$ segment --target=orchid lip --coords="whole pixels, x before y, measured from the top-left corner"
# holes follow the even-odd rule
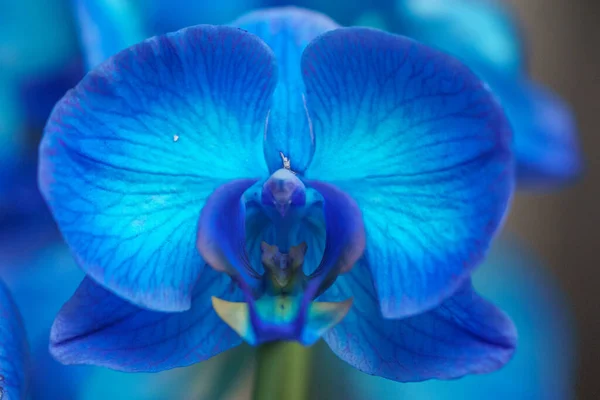
[[[229,302],[216,297],[212,298],[213,308],[220,318],[251,345],[277,340],[296,340],[305,345],[310,345],[316,342],[320,337],[344,318],[352,305],[352,298],[339,302],[316,302],[306,298],[307,294],[304,290],[309,278],[302,272],[303,258],[306,248],[305,243],[293,247],[288,254],[280,253],[278,248],[263,242],[261,246],[265,271],[262,278],[265,289],[260,297],[246,302]]]

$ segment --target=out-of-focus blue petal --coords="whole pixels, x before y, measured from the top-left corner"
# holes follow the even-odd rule
[[[189,308],[193,286],[204,265],[194,246],[197,221],[206,197],[221,184],[232,179],[266,175],[267,168],[262,152],[264,122],[276,80],[275,60],[270,49],[254,35],[229,27],[196,26],[175,33],[153,38],[121,52],[90,73],[56,105],[46,128],[40,150],[40,188],[80,266],[97,282],[136,304],[161,311],[181,311]]]
[[[3,254],[9,253],[0,259],[0,270],[12,292],[23,318],[31,348],[31,387],[30,391],[32,399],[75,399],[79,383],[84,380],[90,371],[78,366],[69,368],[60,364],[52,358],[48,350],[50,329],[54,319],[63,304],[75,290],[84,275],[74,262],[66,247],[62,242],[57,242],[56,230],[49,225],[39,224],[27,224],[18,229],[10,228],[11,236],[4,241],[0,238]],[[51,235],[54,241],[47,242]]]
[[[0,398],[7,400],[17,400],[26,399],[29,381],[29,351],[22,321],[16,306],[3,282],[0,280]]]
[[[58,399],[73,400],[78,399],[77,394],[85,384],[92,372],[92,368],[87,366],[67,366],[60,363],[49,353],[49,329],[47,325],[46,334],[42,341],[40,337],[36,343],[31,343],[31,361],[32,365],[31,378],[31,399],[37,400],[54,399]]]
[[[7,207],[11,194],[11,185],[13,182],[13,177],[16,173],[16,162],[21,154],[24,138],[22,135],[18,134],[22,128],[20,111],[15,100],[15,90],[9,77],[0,76],[0,172],[0,208],[0,215],[3,215],[3,210]]]
[[[30,76],[46,71],[59,69],[76,55],[77,46],[69,5],[69,0],[57,0],[53,1],[41,0],[21,0],[17,1],[1,1],[0,6],[0,74],[17,74],[21,76]]]
[[[264,1],[260,0],[223,0],[219,2],[217,6],[209,1],[201,0],[137,0],[144,6],[146,13],[146,17],[150,24],[149,26],[155,34],[160,34],[178,30],[182,28],[199,24],[214,24],[218,25],[228,23],[243,14],[264,5]]]
[[[145,310],[135,306],[110,293],[87,277],[58,315],[52,328],[51,337],[51,353],[61,362],[67,364],[91,364],[129,372],[156,372],[200,362],[241,343],[239,336],[224,323],[215,313],[210,299],[211,295],[230,300],[239,300],[241,291],[234,291],[229,277],[208,268],[203,271],[195,291],[191,308],[186,312],[167,313]]]
[[[72,0],[78,25],[80,39],[84,52],[88,69],[92,69],[111,56],[126,48],[151,36],[145,28],[142,13],[136,9],[136,5],[129,1],[99,0]]]
[[[516,332],[510,319],[500,310],[477,295],[468,281],[452,296],[435,309],[416,316],[398,320],[385,319],[381,316],[376,295],[367,266],[360,262],[347,274],[339,278],[323,298],[337,300],[354,296],[354,304],[346,318],[325,335],[325,340],[339,357],[363,372],[403,382],[431,379],[451,379],[474,373],[486,373],[496,370],[508,362],[514,351],[516,343]]]
[[[292,170],[301,174],[306,168],[314,150],[314,139],[304,103],[304,85],[301,75],[301,56],[306,46],[317,36],[329,30],[337,28],[337,24],[326,16],[312,11],[293,7],[286,7],[253,12],[235,21],[233,25],[255,34],[265,41],[274,50],[279,69],[279,80],[273,98],[265,133],[264,153],[271,173],[283,167],[280,151],[292,161]]]
[[[499,98],[513,127],[514,135],[514,149],[517,171],[517,181],[520,187],[533,188],[538,187],[548,187],[569,181],[577,177],[583,169],[582,156],[577,138],[577,129],[576,124],[569,108],[558,96],[543,87],[522,79],[514,82],[487,74],[485,76],[493,91]]]
[[[64,244],[57,242],[37,246],[34,242],[22,243],[20,239],[11,241],[10,245],[14,247],[23,246],[18,254],[5,261],[0,261],[2,265],[0,271],[5,277],[6,284],[10,287],[25,322],[30,342],[34,343],[43,340],[47,342],[48,333],[56,314],[78,285],[85,275],[77,268]],[[26,230],[31,236],[40,236],[45,234],[37,231],[37,227],[29,224]]]
[[[581,155],[578,147],[575,122],[567,106],[554,94],[540,86],[529,82],[522,76],[523,64],[518,30],[506,5],[496,0],[473,1],[461,0],[448,1],[436,0],[397,0],[398,19],[402,22],[399,27],[400,32],[432,46],[437,47],[457,57],[468,65],[487,83],[498,97],[512,125],[514,133],[514,149],[517,165],[517,180],[521,187],[549,187],[571,180],[581,172]]]
[[[403,34],[445,51],[459,58],[469,65],[473,64],[488,65],[508,75],[519,75],[522,68],[523,60],[519,30],[504,2],[496,0],[396,0],[396,10],[400,25],[400,30]]]
[[[385,317],[401,317],[420,313],[439,304],[461,285],[481,259],[502,219],[513,188],[510,128],[500,108],[486,87],[463,65],[451,57],[406,38],[366,28],[342,28],[324,34],[308,46],[303,57],[303,73],[307,91],[307,103],[315,134],[316,150],[305,177],[330,182],[352,196],[362,211],[367,233],[366,261],[373,275]]]
[[[38,112],[33,116],[28,114],[24,107],[21,91],[22,87],[34,76],[59,71],[65,63],[71,61],[76,55],[76,42],[73,37],[67,0],[48,1],[44,0],[25,0],[21,1],[0,1],[0,215],[4,208],[14,210],[15,203],[21,209],[19,202],[22,187],[24,183],[20,181],[18,161],[27,151],[28,140],[25,130],[30,123],[40,123],[39,113],[43,115],[43,119],[47,118],[49,111],[46,93],[41,96],[42,101]],[[34,181],[30,181],[29,186],[35,187]]]
[[[30,393],[33,400],[55,399],[68,400],[82,399],[91,400],[114,398],[153,400],[167,400],[189,396],[196,385],[203,387],[197,393],[206,393],[213,385],[215,378],[222,370],[222,359],[198,364],[199,368],[179,368],[161,373],[135,374],[113,371],[102,367],[63,365],[56,361],[49,353],[50,328],[61,307],[79,285],[84,274],[75,264],[64,243],[57,241],[56,231],[47,218],[43,222],[36,219],[35,224],[18,225],[10,220],[0,232],[0,273],[4,278],[23,317],[25,327],[31,348],[31,376]]]
[[[363,0],[330,0],[326,1],[320,0],[306,0],[291,2],[289,0],[263,0],[262,3],[271,7],[277,7],[288,6],[292,3],[302,7],[322,13],[330,17],[339,23],[346,26],[355,25],[356,20],[366,11],[371,10],[377,10],[392,15],[393,7],[393,2],[389,0],[370,0],[367,2]]]
[[[474,287],[509,314],[517,327],[519,339],[518,347],[512,360],[500,370],[490,374],[468,376],[456,381],[432,381],[420,383],[400,384],[388,380],[370,376],[340,365],[339,370],[332,374],[333,364],[324,366],[330,375],[344,377],[343,388],[349,394],[340,398],[352,400],[372,399],[385,400],[407,399],[420,400],[452,400],[456,399],[477,400],[489,398],[523,400],[563,400],[572,399],[575,380],[574,369],[574,349],[573,322],[570,318],[560,291],[555,282],[533,258],[512,241],[497,241],[484,264],[473,276]]]
[[[73,63],[77,58],[77,41],[75,40],[68,0],[49,1],[45,0],[25,0],[21,1],[0,1],[0,145],[5,148],[0,151],[0,166],[1,168],[4,149],[12,154],[16,159],[32,149],[24,147],[30,145],[26,129],[32,126],[38,128],[44,124],[53,106],[69,87],[75,84],[80,75],[76,73],[75,80],[63,80],[60,88],[45,88],[34,96],[29,92],[32,82],[44,77],[59,76],[65,65]],[[6,148],[2,142],[6,134],[17,147]],[[3,167],[0,182],[10,176],[10,172]],[[18,198],[18,194],[11,194],[11,200]],[[31,187],[35,186],[34,182],[28,182]]]
[[[244,179],[229,182],[218,188],[208,197],[204,206],[198,223],[197,240],[197,248],[203,258],[214,270],[228,275],[234,278],[237,283],[250,294],[253,289],[260,285],[260,276],[248,258],[246,251],[245,235],[246,231],[246,208],[243,199],[244,192],[252,186],[257,180],[251,179]]]
[[[358,17],[358,19],[353,23],[349,25],[354,26],[361,26],[373,28],[382,30],[389,31],[388,24],[386,20],[384,12],[372,11],[366,11]]]

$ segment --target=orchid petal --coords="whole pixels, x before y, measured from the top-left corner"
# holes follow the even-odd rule
[[[97,282],[118,295],[138,305],[162,311],[180,311],[190,308],[192,289],[204,265],[194,246],[198,217],[207,197],[222,184],[233,179],[266,175],[267,168],[262,153],[262,132],[276,78],[275,62],[271,50],[254,35],[229,27],[195,26],[175,33],[153,38],[118,53],[89,74],[59,102],[49,120],[40,149],[40,188],[80,266]]]
[[[358,203],[364,219],[367,237],[365,260],[373,274],[383,313],[387,317],[403,317],[420,313],[437,305],[457,290],[484,256],[491,240],[502,221],[513,187],[513,168],[510,147],[511,137],[509,125],[501,109],[484,84],[463,65],[451,57],[406,38],[367,28],[342,28],[322,35],[307,47],[302,60],[304,79],[307,89],[307,104],[314,126],[316,150],[305,177],[328,182],[346,193]]]
[[[59,313],[52,328],[50,349],[54,357],[64,364],[92,364],[130,372],[155,372],[200,362],[239,344],[242,340],[214,312],[210,299],[211,294],[228,299],[236,299],[241,292],[232,290],[231,280],[225,275],[206,268],[202,274],[195,291],[191,308],[186,312],[168,313],[144,310],[114,295],[88,278],[84,280],[75,293]]]
[[[246,209],[243,197],[244,192],[252,186],[257,180],[245,179],[228,182],[214,191],[208,198],[201,214],[198,226],[196,246],[205,261],[216,271],[228,274],[250,294],[252,289],[257,287],[260,283],[260,277],[255,266],[252,265],[246,251]]]
[[[338,275],[348,272],[360,258],[365,248],[365,229],[360,209],[353,199],[335,187],[326,183],[312,180],[307,182],[310,186],[318,191],[323,197],[323,209],[326,231],[325,246],[319,266],[308,276],[309,280],[305,292],[306,300],[311,300],[327,289],[335,280]]]
[[[323,338],[339,357],[363,372],[402,382],[422,381],[428,379],[454,379],[468,374],[494,372],[509,361],[515,349],[516,333],[513,324],[503,312],[476,294],[469,280],[451,297],[432,310],[416,316],[398,320],[384,319],[380,312],[377,298],[368,269],[364,263],[359,263],[351,272],[339,278],[324,298],[337,300],[353,296],[355,301],[348,315]]]
[[[517,174],[517,182],[520,188],[547,188],[571,181],[581,174],[583,167],[582,154],[577,136],[577,126],[570,109],[557,95],[539,85],[522,80],[515,82],[510,82],[500,79],[493,79],[489,76],[488,83],[503,105],[514,131],[514,142],[513,146],[516,160]]]

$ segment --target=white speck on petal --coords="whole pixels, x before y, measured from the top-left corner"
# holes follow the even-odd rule
[[[178,135],[174,135],[173,137],[173,141],[176,142],[179,140],[179,136]]]

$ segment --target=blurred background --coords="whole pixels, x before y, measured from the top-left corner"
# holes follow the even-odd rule
[[[600,227],[600,196],[597,185],[600,179],[600,120],[600,3],[594,0],[508,0],[508,4],[519,24],[530,77],[552,89],[570,105],[576,117],[585,167],[583,177],[556,190],[520,190],[515,198],[507,226],[475,280],[477,288],[509,313],[518,326],[522,340],[515,361],[499,373],[452,382],[401,385],[366,376],[342,364],[322,345],[313,351],[312,399],[448,399],[452,398],[579,399],[600,399],[600,300],[597,295],[600,278],[600,244],[594,227]],[[24,317],[35,356],[33,399],[199,399],[248,399],[253,365],[252,349],[242,348],[215,358],[207,364],[163,374],[150,385],[148,375],[131,376],[93,368],[59,367],[47,353],[47,332],[56,312],[72,293],[82,276],[70,259],[35,188],[37,144],[51,106],[66,89],[76,84],[85,69],[78,38],[73,8],[64,0],[0,0],[0,192],[11,192],[0,202],[0,274],[12,291]],[[183,0],[138,2],[147,16],[155,16],[155,31],[173,30],[194,23],[225,23],[258,6],[296,4],[314,8],[345,24],[389,25],[389,14],[395,9],[391,1],[348,0],[344,1],[309,0],[296,2],[248,0],[220,1],[215,12],[214,2]],[[161,392],[161,387],[179,387],[178,392]]]
[[[598,250],[599,240],[593,232],[600,222],[600,211],[597,207],[600,201],[600,156],[595,152],[600,144],[599,128],[600,101],[595,100],[600,94],[600,25],[598,21],[600,3],[592,0],[511,0],[520,20],[527,42],[531,75],[555,90],[571,105],[576,116],[585,160],[585,172],[581,180],[559,192],[550,194],[536,193],[519,193],[516,197],[507,228],[516,234],[535,250],[556,277],[566,293],[574,314],[578,340],[576,384],[578,398],[585,399],[599,398],[600,392],[600,380],[596,379],[600,371],[600,347],[598,339],[600,332],[600,300],[595,296],[597,284],[600,280],[600,254]]]

